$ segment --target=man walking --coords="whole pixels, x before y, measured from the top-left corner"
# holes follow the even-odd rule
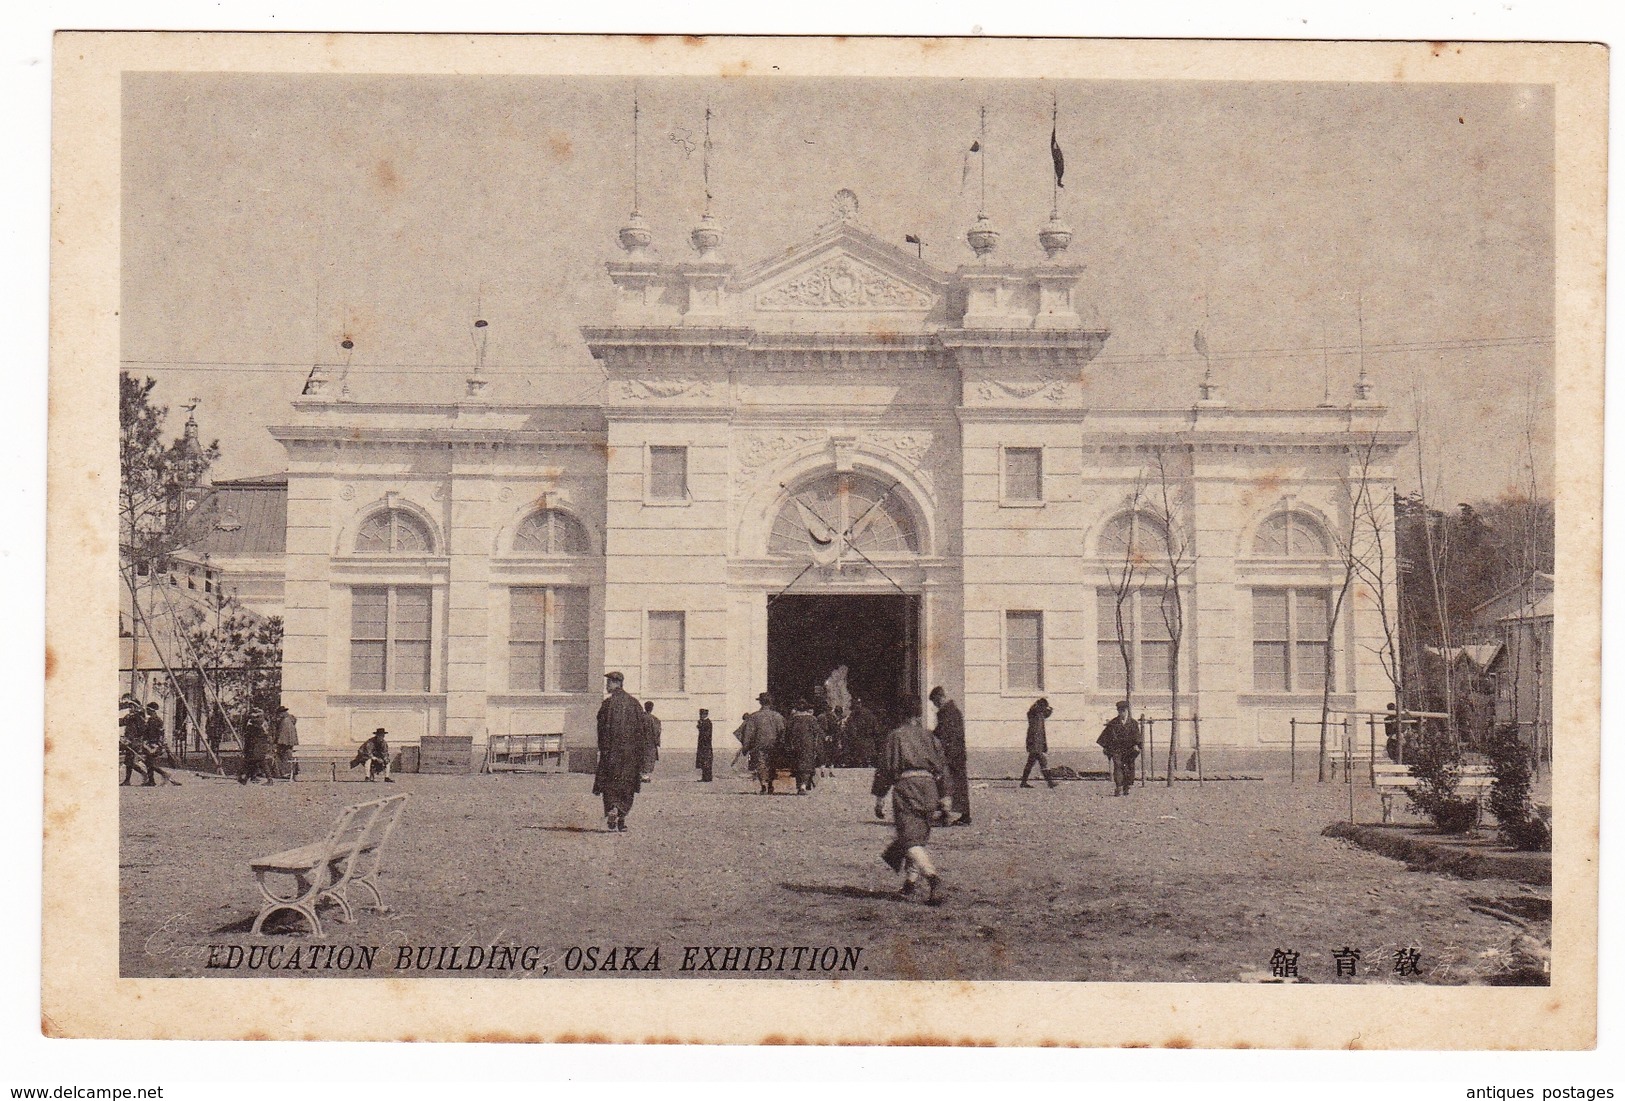
[[[714,758],[713,739],[713,725],[707,709],[701,707],[696,725],[697,739],[695,766],[701,773],[701,782],[711,783],[713,779]]]
[[[803,699],[793,708],[788,726],[790,755],[795,777],[797,795],[806,795],[813,786],[818,763],[822,730],[810,704]]]
[[[298,744],[297,726],[296,719],[286,706],[279,705],[275,722],[275,729],[273,738],[275,759],[275,775],[279,778],[291,781],[295,778],[297,767],[294,760],[295,750]]]
[[[939,872],[924,845],[930,835],[932,814],[939,809],[947,810],[951,802],[946,783],[947,768],[939,741],[922,727],[917,696],[903,702],[904,722],[885,736],[879,753],[872,785],[877,819],[885,816],[884,796],[891,792],[895,838],[882,853],[882,858],[893,870],[904,872],[903,895],[913,895],[922,876],[928,884],[927,905],[937,906],[942,902]]]
[[[1117,701],[1117,715],[1107,723],[1097,741],[1110,761],[1115,796],[1125,796],[1131,793],[1134,779],[1135,762],[1141,751],[1142,741],[1140,726],[1131,716],[1129,700]]]
[[[643,734],[644,738],[640,778],[642,782],[649,782],[652,778],[659,756],[662,728],[661,720],[654,715],[654,701],[645,701],[643,705],[645,714]]]
[[[946,782],[952,799],[952,808],[958,817],[948,824],[956,826],[967,826],[971,824],[971,817],[964,722],[961,712],[942,687],[938,686],[931,690],[929,699],[937,709],[937,722],[934,734],[941,745],[947,770]]]
[[[649,715],[639,706],[638,701],[624,690],[624,675],[617,670],[605,674],[607,695],[597,714],[598,757],[593,792],[602,796],[607,829],[612,832],[627,832],[626,821],[641,783]]]
[[[858,697],[852,697],[852,709],[847,721],[845,735],[846,762],[853,767],[874,768],[877,737],[879,730],[879,724],[873,712]]]
[[[1029,788],[1033,786],[1029,780],[1034,764],[1038,765],[1041,775],[1052,790],[1058,783],[1050,774],[1047,758],[1047,718],[1053,714],[1053,709],[1046,698],[1039,698],[1028,708],[1026,742],[1027,760],[1021,777],[1020,788]]]
[[[126,695],[120,699],[121,714],[119,721],[120,728],[119,743],[123,774],[120,786],[130,786],[132,774],[139,773],[148,783],[153,779],[141,751],[145,730],[145,717],[140,705],[133,697]]]
[[[166,784],[179,785],[170,772],[159,765],[158,761],[167,752],[166,733],[159,705],[155,701],[147,704],[145,719],[142,725],[141,739],[136,748],[145,765],[146,777],[142,786],[156,786],[155,775],[161,775]]]
[[[752,770],[759,779],[759,794],[774,794],[775,756],[780,742],[785,738],[785,719],[770,707],[770,697],[766,692],[758,695],[759,709],[745,716],[743,727],[742,751],[748,755]]]
[[[253,779],[268,784],[272,782],[266,771],[265,760],[268,750],[267,733],[258,712],[251,712],[245,720],[242,731],[242,760],[237,781],[245,786]]]

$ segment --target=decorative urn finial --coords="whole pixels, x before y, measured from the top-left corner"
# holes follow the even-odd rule
[[[1039,232],[1038,240],[1048,259],[1053,259],[1066,251],[1074,235],[1071,227],[1062,221],[1058,211],[1052,211],[1049,221]]]
[[[628,221],[618,232],[618,239],[621,247],[631,256],[637,256],[649,247],[652,242],[652,234],[646,222],[642,219],[639,211],[633,210]]]
[[[966,240],[977,257],[984,259],[996,249],[1001,234],[985,213],[978,213],[975,223],[966,233]]]
[[[693,247],[699,252],[702,259],[719,248],[723,240],[723,229],[708,212],[703,214],[698,225],[692,229],[690,236]]]

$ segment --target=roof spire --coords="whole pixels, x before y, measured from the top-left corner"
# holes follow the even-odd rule
[[[639,163],[640,131],[640,108],[636,89],[634,89],[633,106],[633,161],[632,170],[633,202],[629,220],[618,232],[618,239],[621,246],[630,256],[637,256],[648,248],[652,241],[652,234],[640,213]]]
[[[722,245],[724,233],[721,225],[715,221],[710,209],[712,197],[710,181],[710,167],[713,145],[711,137],[711,120],[714,114],[708,101],[704,116],[704,135],[702,147],[702,178],[704,193],[704,203],[700,222],[691,231],[690,237],[693,247],[699,252],[702,259],[706,259]]]

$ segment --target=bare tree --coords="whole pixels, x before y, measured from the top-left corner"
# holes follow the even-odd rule
[[[1424,555],[1438,629],[1444,692],[1444,710],[1453,725],[1455,717],[1452,650],[1454,642],[1447,576],[1449,568],[1452,526],[1440,512],[1437,522],[1428,502],[1441,498],[1442,490],[1436,479],[1430,495],[1426,474],[1425,454],[1424,407],[1413,375],[1412,392],[1416,423],[1416,454]]]
[[[1131,619],[1134,614],[1135,594],[1139,587],[1139,576],[1147,564],[1140,528],[1141,511],[1145,496],[1145,473],[1142,469],[1136,476],[1127,504],[1129,525],[1118,560],[1107,562],[1107,577],[1113,596],[1115,638],[1123,665],[1125,680],[1123,698],[1129,701],[1132,713],[1135,684],[1135,664],[1132,651],[1135,632],[1131,630]]]
[[[1393,563],[1394,509],[1391,495],[1374,492],[1371,469],[1377,445],[1374,434],[1357,457],[1358,473],[1353,483],[1355,495],[1351,503],[1353,537],[1346,560],[1374,605],[1383,637],[1374,650],[1392,688],[1396,709],[1401,714],[1405,714],[1404,688],[1405,680],[1397,614],[1396,583],[1389,577]]]
[[[1170,688],[1170,733],[1166,785],[1173,785],[1179,737],[1181,685],[1181,655],[1185,618],[1183,586],[1194,563],[1189,527],[1183,521],[1182,481],[1176,481],[1178,475],[1170,472],[1165,449],[1158,445],[1154,453],[1158,495],[1151,510],[1163,529],[1163,559],[1160,572],[1159,608],[1169,639],[1168,671]],[[1199,727],[1194,729],[1196,759],[1200,762]]]
[[[1361,552],[1362,504],[1370,495],[1370,469],[1377,441],[1373,435],[1360,450],[1352,453],[1354,464],[1339,480],[1342,512],[1338,529],[1331,533],[1342,573],[1329,610],[1321,695],[1319,751],[1317,782],[1326,781],[1331,698],[1335,679],[1337,631],[1345,605],[1359,571],[1358,556]]]

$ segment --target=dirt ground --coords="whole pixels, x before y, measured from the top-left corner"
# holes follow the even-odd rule
[[[589,775],[399,776],[395,785],[317,782],[263,786],[186,773],[181,787],[122,789],[121,962],[125,976],[247,975],[250,948],[278,945],[280,953],[258,953],[258,976],[340,974],[338,970],[269,971],[270,960],[309,967],[312,945],[378,949],[369,975],[396,975],[402,949],[462,947],[459,957],[430,953],[433,977],[612,977],[649,972],[606,971],[610,948],[640,947],[635,963],[646,967],[658,947],[661,978],[725,976],[681,969],[684,961],[722,963],[726,947],[817,948],[819,953],[773,953],[772,962],[840,959],[849,970],[739,970],[736,977],[1267,982],[1274,952],[1294,953],[1301,982],[1541,983],[1550,943],[1549,891],[1498,880],[1461,880],[1422,871],[1320,834],[1326,824],[1348,816],[1347,788],[1278,779],[1146,787],[1120,800],[1099,780],[1022,791],[1010,780],[973,781],[973,826],[935,830],[930,844],[948,885],[946,904],[932,909],[898,894],[899,881],[878,858],[892,827],[874,819],[867,772],[843,771],[807,796],[760,797],[748,777],[723,770],[707,785],[670,759],[638,798],[627,834],[606,833]],[[259,902],[248,860],[319,838],[343,805],[398,792],[412,796],[385,865],[386,914],[360,910],[353,924],[340,924],[324,909],[325,938],[312,938],[292,919],[257,937],[248,932]],[[532,946],[531,969],[448,971],[471,947]],[[1377,798],[1356,785],[1358,820],[1377,821]],[[1353,976],[1338,976],[1335,955],[1346,948],[1361,953]],[[245,950],[236,970],[207,966],[231,959],[233,946]],[[1395,954],[1403,953],[1415,974],[1398,974]],[[594,947],[600,970],[585,970]]]

